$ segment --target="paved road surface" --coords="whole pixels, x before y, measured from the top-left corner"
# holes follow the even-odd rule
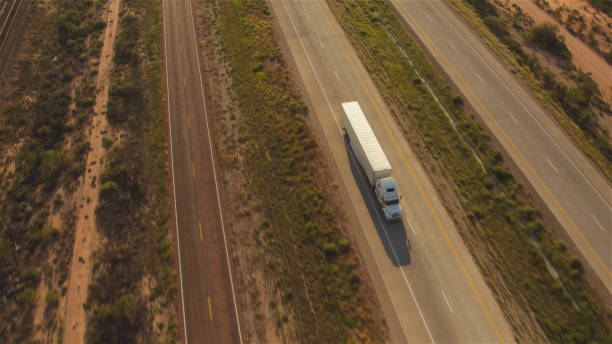
[[[179,309],[181,334],[184,341],[191,343],[220,343],[241,342],[241,337],[228,262],[226,241],[217,193],[216,179],[211,151],[193,22],[191,5],[189,1],[163,0],[165,57],[171,142],[172,171],[179,256],[181,304]]]
[[[365,259],[389,325],[393,342],[470,342],[513,342],[512,332],[440,201],[433,187],[390,116],[389,112],[324,1],[289,1],[271,0],[273,11],[305,89],[311,112],[320,126],[319,137],[335,166],[350,206],[347,210],[354,221],[354,234],[359,242],[359,247]],[[405,212],[405,219],[400,223],[388,225],[383,222],[363,177],[346,145],[337,122],[339,117],[341,101],[358,100],[389,159],[403,197],[401,204]]]
[[[611,210],[612,190],[607,182],[564,134],[554,121],[544,112],[536,101],[523,89],[467,27],[442,1],[392,0],[393,4],[419,38],[481,116],[486,124],[517,164],[600,278],[608,290],[612,292],[612,214]]]

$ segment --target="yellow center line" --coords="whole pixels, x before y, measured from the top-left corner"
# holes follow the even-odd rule
[[[192,168],[193,176],[195,179],[195,166],[193,161],[192,163]]]
[[[180,49],[181,53],[184,52],[184,48],[182,42],[180,45]]]
[[[319,1],[315,1],[328,24],[351,66],[354,73],[358,78],[369,99],[376,111],[394,145],[400,154],[404,163],[408,168],[414,181],[418,188],[420,193],[426,202],[430,211],[434,217],[456,259],[460,266],[479,302],[498,338],[500,342],[504,343],[503,339],[475,286],[473,281],[457,251],[450,239],[446,230],[417,177],[400,146],[397,139],[390,129],[389,125],[385,119],[380,109],[376,103],[369,89],[366,85],[354,62],[350,57],[346,49],[342,43],[336,31],[333,27],[329,19],[325,13]]]
[[[397,2],[404,12],[411,20],[435,50],[445,62],[446,65],[450,68],[453,73],[460,81],[463,85],[475,99],[480,107],[510,145],[542,187],[553,202],[561,211],[564,216],[589,249],[599,263],[611,278],[612,275],[599,256],[592,247],[586,238],[553,194],[516,146],[482,102],[471,88],[453,67],[445,56],[441,52],[428,35],[424,31],[414,18],[404,6],[401,2]]]
[[[184,82],[184,86],[186,86],[186,79],[184,76],[183,80]]]
[[[187,115],[187,120],[188,126],[190,129],[190,117],[191,116]]]
[[[199,231],[200,237],[202,242],[203,239],[202,228],[200,221],[198,221]]]
[[[211,304],[211,300],[209,296],[208,298],[209,314],[211,322],[213,320],[212,309]]]

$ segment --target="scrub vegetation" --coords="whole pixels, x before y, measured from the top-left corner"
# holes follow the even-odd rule
[[[86,339],[91,342],[177,342],[179,337],[175,321],[175,304],[177,292],[173,253],[168,226],[169,206],[166,155],[164,98],[162,83],[162,63],[160,2],[151,0],[122,0],[118,35],[116,40],[106,117],[114,129],[123,133],[119,142],[109,146],[106,169],[99,178],[99,204],[95,213],[102,244],[94,256],[94,268],[86,305],[87,319]]]
[[[591,5],[606,14],[607,16],[612,18],[612,3],[608,0],[587,0]]]
[[[558,33],[558,28],[551,23],[536,25],[520,8],[508,6],[504,13],[486,0],[467,0],[463,1],[453,0],[452,2],[457,10],[479,33],[487,42],[491,49],[511,64],[512,71],[519,74],[534,92],[537,98],[547,111],[557,120],[560,125],[594,163],[608,180],[612,180],[612,146],[609,132],[600,122],[609,121],[612,114],[610,106],[602,97],[599,87],[592,79],[590,75],[575,67],[563,39]],[[525,48],[525,44],[530,44],[534,47],[541,50],[558,59],[558,64],[547,67],[543,64],[537,54]]]
[[[258,258],[245,263],[261,267],[273,290],[254,290],[252,294],[267,293],[277,295],[267,306],[247,301],[246,310],[256,308],[256,319],[265,319],[260,309],[268,309],[276,319],[274,331],[287,342],[322,343],[361,342],[383,342],[386,335],[382,320],[374,315],[375,304],[368,295],[372,293],[361,275],[359,259],[338,222],[337,212],[333,211],[323,181],[324,159],[305,120],[307,109],[298,93],[282,53],[269,8],[264,1],[241,0],[231,1],[205,1],[209,18],[203,22],[218,38],[221,55],[219,65],[227,67],[229,79],[228,93],[231,97],[228,131],[216,132],[217,147],[221,147],[220,160],[224,178],[232,173],[235,177],[225,183],[226,189],[242,183],[245,198],[235,202],[248,207],[226,203],[233,238],[237,238],[235,218],[247,218],[248,237],[254,238]],[[247,329],[247,340],[266,340]],[[252,291],[252,276],[241,276],[249,283],[241,290]],[[218,131],[221,113],[213,113]],[[271,321],[260,323],[256,326],[268,327]],[[218,73],[207,69],[205,73]]]
[[[329,5],[346,33],[413,148],[430,172],[443,174],[447,180],[432,179],[448,207],[456,196],[463,211],[450,211],[463,238],[473,255],[489,286],[494,293],[519,342],[549,342],[566,343],[612,342],[610,331],[611,314],[585,279],[580,261],[569,253],[563,243],[553,237],[529,197],[504,164],[502,155],[492,147],[489,137],[478,122],[464,111],[462,98],[453,95],[446,81],[439,77],[385,0],[347,1],[328,0]],[[445,114],[424,83],[431,88],[450,116]]]
[[[612,9],[612,2],[606,0],[602,1],[591,0],[587,0],[592,7],[585,6],[584,2],[567,3],[561,2],[556,2],[545,0],[533,0],[536,5],[554,18],[559,24],[564,26],[571,34],[579,38],[596,52],[603,56],[609,64],[612,64],[612,37],[610,36],[612,25],[610,21],[610,9]]]
[[[76,209],[73,205],[74,192],[85,169],[85,157],[89,149],[84,131],[93,111],[95,71],[87,69],[98,59],[100,51],[99,35],[106,25],[98,19],[103,4],[89,0],[54,0],[45,2],[33,2],[26,15],[31,22],[24,37],[23,50],[11,72],[9,86],[4,87],[0,107],[0,282],[0,342],[7,343],[29,342],[36,338],[52,341],[62,332],[58,306],[67,289],[67,280],[72,251]],[[43,308],[42,323],[34,324],[34,310]]]

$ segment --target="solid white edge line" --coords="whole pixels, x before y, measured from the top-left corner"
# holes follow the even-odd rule
[[[448,41],[448,42],[452,49],[456,51],[457,50],[455,46],[453,45],[451,41]]]
[[[199,51],[196,38],[196,33],[191,2],[191,0],[189,0],[190,20],[191,18],[192,26],[193,38],[198,70],[198,74],[200,83],[203,106],[205,117],[206,128],[208,136],[209,146],[213,171],[217,201],[222,230],[229,275],[233,301],[239,336],[239,342],[242,344],[243,342],[241,331],[240,321],[237,306],[230,259],[227,244],[222,210],[219,193],[218,182],[216,172],[216,167],[214,159],[213,146],[209,128],[209,123],[208,119],[202,79],[199,57]]]
[[[281,2],[291,24],[296,34],[296,37],[305,54],[307,60],[310,66],[314,76],[330,109],[333,118],[342,135],[344,134],[341,126],[340,126],[326,93],[321,83],[317,73],[311,61],[294,23],[285,4],[285,0],[281,0]],[[302,7],[305,14],[306,12],[302,2]]]
[[[164,48],[165,58],[164,58],[166,73],[167,100],[168,114],[169,136],[170,146],[171,166],[173,193],[174,201],[175,221],[178,255],[179,274],[181,287],[181,298],[183,321],[185,343],[188,343],[187,330],[186,323],[187,321],[185,313],[184,291],[183,282],[182,270],[180,240],[178,221],[178,216],[176,200],[176,189],[174,169],[172,134],[171,118],[170,99],[169,76],[168,70],[167,37],[166,32],[167,28],[165,19],[166,15],[165,10],[165,4],[168,4],[168,0],[164,0],[162,3],[162,14],[164,29]]]
[[[295,32],[299,42],[303,50],[310,65],[312,71],[329,106],[335,121],[335,116],[328,99],[327,95],[320,82],[315,69],[311,62],[307,52],[301,40],[297,29],[285,4],[285,1],[281,1],[286,12],[289,20]],[[424,325],[432,343],[436,343],[435,342],[426,321],[414,294],[411,286],[403,269],[399,267],[405,282],[408,287]],[[380,217],[380,214],[376,213],[377,219],[382,225],[387,241],[389,244],[396,260],[399,264],[399,259],[393,247],[386,231],[386,228]],[[363,185],[363,181],[361,177],[357,178]],[[366,197],[370,203],[372,201],[370,197]],[[337,120],[335,124],[338,124]],[[376,206],[373,207],[376,209]]]

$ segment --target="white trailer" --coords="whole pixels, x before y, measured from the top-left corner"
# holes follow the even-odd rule
[[[371,128],[362,110],[356,101],[341,103],[343,109],[341,119],[341,124],[344,130],[351,148],[357,160],[364,171],[370,184],[374,191],[377,199],[382,206],[382,210],[387,220],[395,220],[401,218],[401,208],[399,204],[400,195],[395,180],[391,175],[391,166],[387,158]]]

